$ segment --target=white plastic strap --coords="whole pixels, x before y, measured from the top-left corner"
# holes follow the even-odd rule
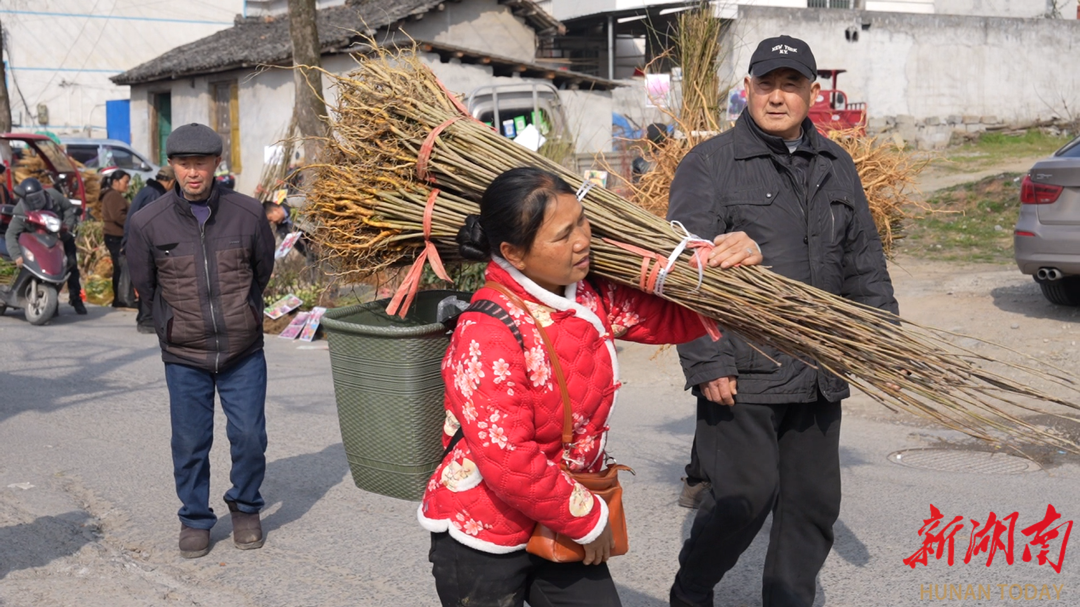
[[[577,200],[581,202],[590,190],[594,187],[595,183],[588,181],[584,181],[575,194]]]
[[[687,247],[691,242],[703,243],[707,245],[712,245],[712,242],[698,237],[687,230],[681,222],[677,221],[671,221],[670,226],[675,231],[682,234],[682,239],[669,256],[666,266],[659,272],[654,289],[654,293],[658,295],[662,295],[665,281],[668,274],[674,266],[679,256]],[[697,292],[700,288],[703,282],[704,272],[702,264],[698,264],[698,284],[692,292]]]

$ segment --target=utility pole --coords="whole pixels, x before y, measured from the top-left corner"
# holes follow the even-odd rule
[[[12,123],[10,100],[7,88],[7,81],[5,65],[2,61],[2,50],[4,47],[4,34],[2,22],[0,24],[0,133],[6,133],[11,131]]]
[[[318,138],[326,136],[326,105],[322,98],[322,84],[321,73],[313,68],[320,67],[321,49],[318,36],[316,20],[317,0],[288,0],[289,26],[293,53],[295,95],[293,121],[303,140],[305,162],[309,164],[315,161],[322,146]]]

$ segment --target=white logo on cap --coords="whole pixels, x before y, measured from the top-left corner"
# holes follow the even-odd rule
[[[789,46],[784,44],[774,46],[771,50],[773,52],[779,52],[780,54],[797,53],[798,49]]]

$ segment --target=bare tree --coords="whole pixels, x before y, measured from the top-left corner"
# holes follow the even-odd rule
[[[7,80],[4,62],[0,61],[0,133],[10,132],[12,127],[12,119],[10,101],[6,82]],[[2,22],[0,24],[0,50],[4,47],[3,42],[4,34]],[[0,51],[0,58],[2,58],[2,51]]]
[[[321,50],[316,23],[317,0],[288,0],[288,8],[290,24],[290,35],[293,53],[295,92],[293,122],[304,141],[305,162],[310,163],[316,158],[321,147],[319,139],[326,134],[326,106],[323,99],[321,74],[318,70],[310,69],[320,67]]]

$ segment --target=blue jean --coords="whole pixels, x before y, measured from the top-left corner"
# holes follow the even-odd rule
[[[234,502],[239,511],[256,514],[265,505],[259,490],[265,474],[267,438],[265,426],[265,402],[267,375],[264,352],[259,350],[218,373],[174,363],[165,363],[166,382],[169,390],[172,433],[171,445],[177,494],[182,504],[177,516],[185,526],[200,529],[211,529],[218,519],[209,505],[210,473],[209,454],[213,440],[214,396],[216,390],[227,419],[227,434],[231,447],[232,468],[230,475],[232,486],[223,497],[226,502]]]

